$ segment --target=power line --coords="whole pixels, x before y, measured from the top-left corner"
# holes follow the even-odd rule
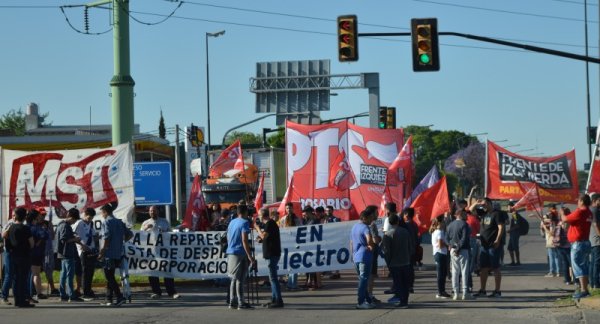
[[[121,9],[122,10],[133,20],[141,24],[151,26],[157,25],[165,22],[175,14],[175,13],[184,3],[183,1],[179,2],[179,3],[170,14],[166,15],[161,21],[151,23],[142,21],[138,19],[130,14],[133,11],[129,10],[125,10],[119,1],[117,1],[118,4]],[[173,2],[175,1],[168,0],[166,1]]]
[[[426,3],[438,5],[456,7],[484,11],[503,13],[526,16],[551,19],[567,21],[584,22],[583,19],[564,17],[558,16],[554,16],[523,12],[506,10],[500,9],[495,9],[472,6],[456,4],[452,3],[441,2],[428,0],[411,0],[417,2]],[[590,23],[598,23],[598,21],[587,21]]]
[[[75,27],[71,22],[64,9],[66,8],[81,7],[85,7],[87,11],[87,8],[89,7],[81,5],[83,6],[61,6],[59,7],[67,23],[70,27],[72,29],[78,33],[86,35],[91,35],[96,36],[105,34],[111,31],[112,31],[112,27],[109,29],[105,31],[101,32],[91,33],[87,30],[83,31]]]
[[[583,2],[568,0],[549,0],[552,1],[566,3],[582,5],[585,5],[585,3]],[[598,6],[598,4],[596,3],[589,3],[586,5],[591,6]]]

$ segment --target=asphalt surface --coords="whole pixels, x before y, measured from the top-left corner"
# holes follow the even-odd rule
[[[100,306],[98,301],[73,304],[62,303],[55,297],[42,301],[33,309],[20,309],[10,306],[0,306],[0,323],[62,323],[66,321],[78,323],[170,323],[174,322],[191,323],[215,323],[219,322],[240,323],[384,323],[412,322],[417,323],[528,323],[598,323],[599,311],[579,309],[573,306],[559,306],[554,301],[572,293],[572,286],[566,286],[560,278],[545,278],[544,274],[548,272],[543,238],[538,234],[537,225],[532,222],[529,235],[521,238],[522,267],[503,267],[502,298],[480,298],[470,301],[436,300],[436,284],[430,244],[424,245],[425,255],[424,261],[425,265],[417,274],[415,293],[410,296],[410,309],[398,309],[385,302],[390,296],[382,293],[392,284],[381,268],[376,282],[375,295],[384,302],[373,310],[356,310],[356,275],[349,271],[342,272],[342,278],[338,280],[323,279],[324,289],[312,291],[283,292],[285,309],[266,309],[257,304],[254,310],[230,310],[225,305],[225,288],[206,285],[189,285],[176,287],[183,298],[176,300],[166,298],[151,300],[149,288],[137,288],[133,296],[133,301],[120,307],[110,307]],[[259,289],[259,304],[266,303],[270,297],[270,289],[265,287]],[[493,290],[493,278],[489,278],[488,291]],[[479,278],[475,277],[474,289],[479,289]],[[451,283],[447,281],[447,290],[451,291]],[[103,293],[102,289],[96,288],[96,293]],[[505,260],[510,260],[507,252]]]

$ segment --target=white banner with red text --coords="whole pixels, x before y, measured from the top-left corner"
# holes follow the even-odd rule
[[[171,232],[161,233],[136,231],[132,239],[125,245],[125,254],[128,259],[130,274],[193,279],[211,279],[227,277],[227,255],[221,251],[220,238],[225,232],[210,231],[206,232]],[[292,273],[307,273],[349,269],[354,267],[349,243],[351,227],[358,221],[352,221],[306,226],[280,228],[281,246],[281,255],[278,266],[280,275]],[[262,249],[262,244],[257,242],[255,231],[251,234],[257,266],[258,276],[268,276],[268,261],[263,258]]]
[[[7,220],[7,216],[17,207],[32,208],[45,208],[48,213],[47,219],[51,217],[55,225],[64,218],[68,209],[75,208],[82,212],[87,208],[94,208],[98,212],[95,221],[100,222],[99,207],[109,203],[116,207],[113,214],[124,221],[127,225],[131,225],[134,205],[133,172],[132,156],[128,144],[123,144],[105,149],[86,149],[55,151],[19,151],[2,149],[2,211],[3,223]]]

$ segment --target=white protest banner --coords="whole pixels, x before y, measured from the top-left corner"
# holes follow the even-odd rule
[[[2,199],[3,215],[9,215],[12,210],[18,207],[23,207],[27,209],[43,207],[57,217],[52,218],[55,224],[59,222],[69,209],[75,208],[81,211],[87,208],[99,209],[103,205],[109,203],[118,203],[114,215],[131,225],[134,200],[132,164],[132,158],[128,143],[116,146],[102,149],[88,149],[53,151],[28,151],[2,150]]]
[[[174,233],[134,232],[134,238],[126,243],[125,252],[129,262],[129,274],[196,279],[210,279],[227,277],[227,256],[221,252],[220,239],[224,232],[180,232]],[[282,252],[279,264],[278,274],[317,272],[348,269],[353,267],[349,244],[350,230],[357,221],[284,228],[280,229]],[[262,245],[256,242],[256,233],[251,233],[255,250],[255,255],[258,262],[258,276],[268,276],[268,263],[262,256]]]

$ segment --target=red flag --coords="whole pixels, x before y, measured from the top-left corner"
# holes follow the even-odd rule
[[[346,157],[345,151],[342,151],[336,158],[330,168],[329,187],[332,187],[339,191],[347,190],[354,182],[354,177],[351,171],[350,166]]]
[[[523,186],[522,182],[516,181],[524,194],[522,198],[518,201],[517,201],[513,207],[515,209],[526,208],[526,210],[534,210],[539,218],[542,219],[543,205],[541,198],[539,194],[538,187],[536,183],[532,183],[527,186]]]
[[[255,208],[257,212],[259,212],[263,205],[263,200],[264,182],[265,174],[263,171],[261,179],[257,192],[254,203]]]
[[[207,214],[207,206],[203,197],[201,187],[201,181],[198,175],[196,175],[192,184],[190,195],[187,206],[185,215],[182,224],[183,227],[188,229],[192,231],[203,231],[208,230],[209,222],[206,216]]]
[[[223,151],[219,156],[209,168],[209,173],[210,177],[216,178],[221,176],[224,173],[230,170],[238,170],[242,172],[244,171],[244,164],[242,151],[240,142],[238,139]]]
[[[411,205],[415,210],[415,221],[419,228],[419,233],[423,233],[428,230],[432,219],[450,210],[450,204],[447,187],[446,178],[445,176],[431,187],[422,192],[413,202]]]
[[[394,179],[398,179],[397,172],[402,172],[401,180],[404,184],[403,196],[409,196],[412,191],[412,180],[415,170],[413,144],[413,139],[412,134],[404,145],[402,149],[394,160],[390,165],[387,172],[386,177],[386,182],[391,185],[397,181]]]
[[[289,184],[285,194],[277,210],[280,216],[281,215],[285,215],[286,211],[285,210],[285,205],[289,202],[293,202],[294,190],[294,176],[292,176],[292,177]]]
[[[391,193],[389,189],[389,187],[386,182],[384,185],[384,192],[381,199],[380,206],[378,213],[379,217],[381,217],[385,216],[386,210],[385,211],[385,206],[388,202],[392,202],[393,201]]]

